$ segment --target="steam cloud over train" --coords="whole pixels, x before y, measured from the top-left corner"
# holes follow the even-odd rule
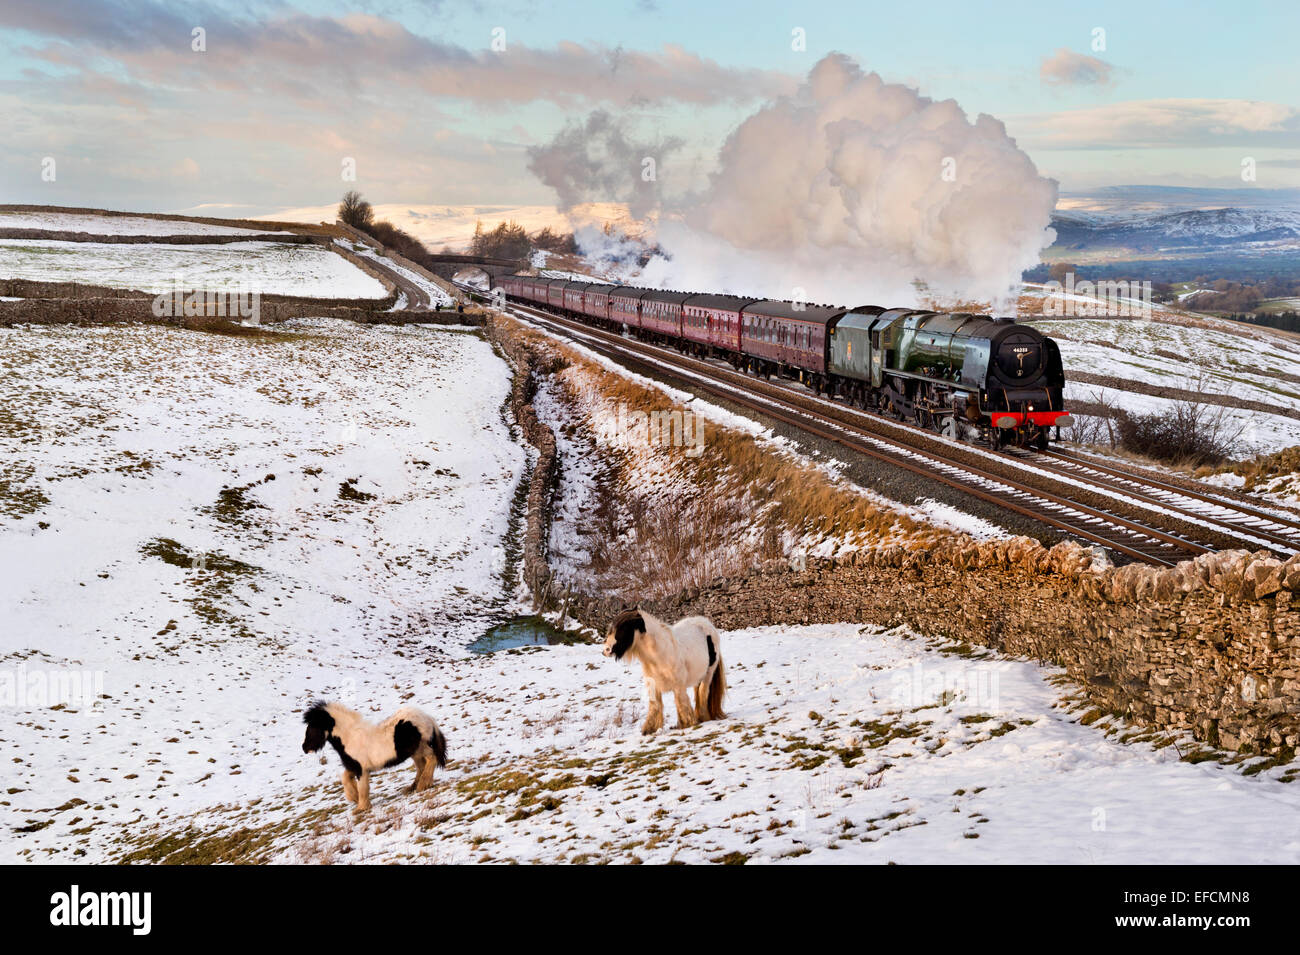
[[[1059,348],[1053,340],[1009,318],[866,306],[850,309],[727,295],[701,294],[512,275],[501,282],[501,291],[510,298],[620,333],[625,331],[697,356],[724,359],[737,368],[767,378],[774,376],[800,380],[817,392],[889,414],[955,438],[996,448],[1008,446],[1047,448],[1050,430],[1073,424],[1063,405],[1064,372]]]

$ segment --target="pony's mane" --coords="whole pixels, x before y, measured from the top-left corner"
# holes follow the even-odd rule
[[[330,704],[320,700],[312,701],[308,709],[303,712],[303,721],[307,726],[329,731],[335,720],[329,710]]]
[[[610,629],[616,629],[623,624],[631,620],[638,618],[644,618],[641,610],[634,608],[629,608],[620,612],[613,620],[610,625]]]
[[[647,625],[641,610],[629,608],[619,613],[611,623],[609,632],[614,635],[613,654],[616,659],[622,659],[628,652],[633,650],[637,632],[645,632]]]
[[[323,729],[329,730],[341,722],[350,722],[358,721],[365,722],[358,713],[339,703],[322,700],[315,700],[303,714],[303,720],[305,724]]]

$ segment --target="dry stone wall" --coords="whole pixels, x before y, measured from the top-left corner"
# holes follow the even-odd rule
[[[146,235],[108,235],[80,232],[23,228],[0,228],[0,239],[65,241],[104,244],[123,244],[214,245],[251,242],[275,242],[287,244],[330,244],[329,236],[315,235],[303,235],[284,232],[269,232],[252,235],[194,234]]]

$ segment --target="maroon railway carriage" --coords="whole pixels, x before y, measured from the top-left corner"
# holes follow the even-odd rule
[[[624,324],[631,328],[640,328],[641,297],[653,291],[646,288],[627,286],[619,286],[610,293],[610,298],[608,318],[610,322]]]
[[[546,288],[546,298],[542,301],[551,307],[558,310],[563,308],[563,295],[565,286],[568,282],[561,280],[550,280],[549,284]]]
[[[608,321],[611,294],[618,286],[606,283],[598,283],[590,286],[586,291],[584,297],[583,314],[602,322]]]
[[[516,290],[515,294],[522,299],[529,301],[535,301],[537,294],[537,280],[533,277],[516,277]]]
[[[538,280],[532,277],[524,276],[515,276],[515,292],[507,292],[526,301],[535,301],[537,297],[537,290]]]
[[[739,355],[741,349],[740,336],[743,307],[760,300],[740,296],[726,295],[694,295],[683,302],[682,338],[715,351]]]
[[[574,281],[565,283],[562,293],[564,309],[577,314],[584,314],[585,293],[594,283]]]
[[[682,334],[682,303],[693,294],[662,290],[651,290],[641,297],[641,329],[671,339],[680,339]]]
[[[769,374],[780,372],[782,368],[798,370],[818,379],[824,379],[826,372],[826,345],[828,324],[847,312],[845,308],[766,300],[753,303],[743,308],[741,350],[754,370]],[[807,376],[799,374],[801,380]]]

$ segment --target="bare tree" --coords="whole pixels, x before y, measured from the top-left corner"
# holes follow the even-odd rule
[[[339,220],[357,229],[366,230],[372,224],[374,217],[373,207],[362,196],[357,190],[349,190],[343,197],[339,205],[337,215]]]
[[[1063,435],[1067,440],[1082,446],[1102,446],[1114,449],[1118,440],[1117,429],[1119,420],[1124,414],[1123,410],[1117,407],[1102,387],[1091,389],[1086,399],[1070,403],[1070,409],[1075,422]]]

